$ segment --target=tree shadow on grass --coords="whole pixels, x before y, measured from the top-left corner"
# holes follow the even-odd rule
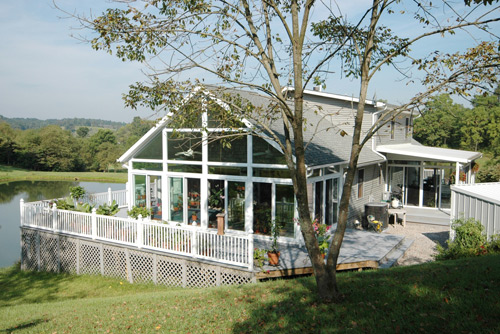
[[[485,256],[487,257],[434,263],[394,269],[341,274],[338,275],[340,289],[345,295],[345,299],[337,304],[321,304],[316,296],[314,278],[302,278],[291,281],[284,281],[270,289],[269,294],[277,293],[279,297],[253,300],[250,315],[245,320],[234,325],[233,332],[238,333],[258,332],[263,333],[403,333],[496,333],[500,332],[500,325],[497,318],[500,313],[500,305],[497,298],[500,293],[500,256]]]
[[[8,306],[15,305],[22,303],[39,303],[57,300],[61,297],[56,295],[61,291],[61,285],[75,279],[75,277],[67,274],[59,274],[47,272],[41,272],[21,271],[19,263],[11,267],[5,268],[0,271],[0,308]]]
[[[36,320],[31,320],[27,322],[21,323],[13,327],[7,328],[4,329],[0,328],[0,333],[14,333],[17,331],[29,329],[29,328],[37,326],[37,325],[46,321],[46,319],[34,319]]]

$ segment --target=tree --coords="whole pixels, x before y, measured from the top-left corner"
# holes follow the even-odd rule
[[[78,137],[81,138],[85,138],[88,134],[90,130],[88,127],[79,127],[76,132]]]
[[[127,106],[145,105],[155,109],[165,108],[175,115],[186,94],[196,86],[204,86],[207,91],[214,91],[213,86],[204,85],[205,80],[221,84],[255,89],[268,96],[272,103],[269,109],[260,109],[239,97],[214,92],[231,106],[232,115],[221,115],[221,120],[235,124],[242,117],[253,118],[282,149],[292,178],[298,209],[300,227],[312,262],[320,299],[327,301],[341,297],[336,281],[335,268],[346,227],[350,196],[361,148],[380,127],[404,110],[418,105],[434,94],[445,89],[463,94],[488,80],[496,80],[497,42],[484,42],[466,51],[449,54],[438,52],[425,57],[411,56],[410,46],[430,36],[451,34],[458,29],[476,28],[482,31],[499,20],[493,8],[489,13],[472,8],[463,16],[451,10],[444,24],[433,15],[440,8],[424,1],[419,2],[406,13],[397,1],[374,0],[357,22],[348,22],[346,18],[334,13],[330,7],[314,0],[296,1],[210,1],[148,0],[142,9],[129,3],[126,8],[112,8],[95,19],[80,17],[80,22],[98,34],[90,41],[95,49],[113,52],[123,60],[144,62],[150,60],[150,82],[133,84],[125,99]],[[359,101],[357,107],[351,153],[340,205],[338,226],[333,239],[326,265],[322,258],[312,226],[306,190],[306,181],[304,128],[307,124],[304,119],[303,90],[311,83],[324,84],[332,60],[337,56],[341,58],[345,74],[359,79]],[[412,65],[423,72],[422,82],[427,88],[401,107],[385,111],[368,133],[361,139],[361,127],[369,84],[375,74],[385,65],[398,66],[398,58],[412,59]],[[391,29],[383,26],[381,19],[383,15],[407,15],[427,28],[422,34],[402,38],[397,37]],[[285,136],[280,139],[262,119],[282,119]],[[313,12],[332,13],[327,19],[312,24]],[[200,70],[205,72],[204,79],[189,80],[190,76],[201,77]]]
[[[14,163],[15,147],[16,146],[15,141],[15,132],[8,123],[4,122],[0,122],[0,163],[4,163],[10,165]]]
[[[91,170],[96,170],[100,171],[107,170],[110,163],[118,158],[120,153],[117,148],[116,139],[114,132],[108,129],[99,129],[97,133],[88,138],[86,145],[86,158],[87,164]]]
[[[449,94],[441,94],[431,98],[426,104],[422,113],[422,117],[416,119],[414,123],[414,138],[425,145],[457,149],[460,147],[461,129],[462,123],[465,118],[465,108],[461,105],[454,103]]]

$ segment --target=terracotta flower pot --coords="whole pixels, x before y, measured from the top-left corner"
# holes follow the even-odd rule
[[[277,266],[279,263],[280,252],[275,253],[273,252],[269,252],[267,253],[268,257],[269,265],[273,266]]]

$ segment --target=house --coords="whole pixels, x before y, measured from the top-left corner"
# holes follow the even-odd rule
[[[153,219],[176,222],[182,225],[193,225],[203,229],[215,228],[217,214],[225,212],[225,228],[232,233],[251,234],[264,237],[270,234],[269,221],[282,224],[281,241],[300,242],[301,236],[299,228],[294,219],[296,214],[292,183],[283,155],[278,146],[266,133],[265,128],[259,127],[250,119],[243,119],[238,130],[222,127],[211,118],[211,114],[229,108],[222,100],[204,91],[197,91],[212,103],[200,103],[200,118],[193,121],[198,126],[181,128],[171,125],[180,121],[168,115],[117,160],[128,168],[129,186],[129,206],[143,206],[153,209]],[[412,125],[415,115],[408,111],[391,120],[366,144],[361,153],[350,205],[349,223],[363,219],[365,204],[390,199],[390,192],[399,190],[403,206],[450,209],[450,183],[473,182],[473,163],[480,153],[421,146],[412,137]],[[304,138],[308,145],[306,151],[309,203],[315,218],[328,225],[336,223],[345,168],[349,159],[355,114],[359,99],[307,89],[304,93],[306,126]],[[390,105],[367,100],[362,130],[366,132]],[[254,106],[264,109],[273,107],[268,98],[253,92],[231,90],[230,94],[237,94]],[[267,125],[278,136],[283,136],[281,120],[270,118]],[[230,147],[211,135],[220,133],[233,134]]]

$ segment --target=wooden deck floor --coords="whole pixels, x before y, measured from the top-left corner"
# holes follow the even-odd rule
[[[337,270],[344,270],[368,268],[377,268],[387,261],[391,253],[398,249],[404,243],[404,236],[384,234],[378,234],[374,232],[347,229],[341,249]],[[291,244],[280,246],[281,257],[278,266],[272,266],[266,265],[256,274],[257,279],[312,274],[313,272],[311,263],[306,248]],[[255,247],[260,248],[269,248],[270,244],[261,240],[255,240]]]

